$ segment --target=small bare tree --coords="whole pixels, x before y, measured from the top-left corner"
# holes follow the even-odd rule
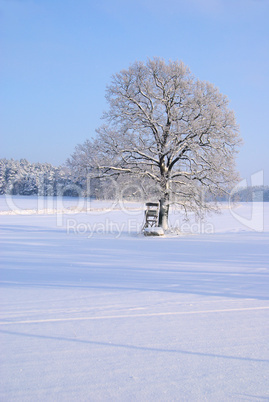
[[[233,112],[228,107],[228,100],[214,85],[194,78],[187,67],[180,61],[166,63],[163,59],[156,58],[145,63],[136,62],[130,66],[128,70],[124,70],[112,77],[112,83],[107,88],[106,96],[110,107],[103,117],[107,124],[98,129],[96,139],[79,146],[69,160],[69,165],[79,168],[83,160],[89,166],[99,172],[102,177],[127,175],[129,179],[133,177],[154,184],[160,195],[160,212],[159,225],[167,230],[169,206],[171,202],[177,202],[187,209],[200,213],[212,207],[200,195],[205,192],[215,195],[230,188],[238,179],[235,169],[235,154],[241,141]]]

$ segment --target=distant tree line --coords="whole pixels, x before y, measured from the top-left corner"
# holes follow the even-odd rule
[[[269,186],[256,186],[252,187],[248,187],[240,189],[234,194],[231,196],[232,201],[251,202],[260,202],[264,201],[265,202],[269,202]]]
[[[132,200],[144,200],[149,198],[148,187],[148,183],[142,180],[130,183],[126,180],[118,180],[113,181],[106,179],[99,179],[90,177],[90,170],[86,171],[77,171],[70,162],[65,166],[60,166],[56,167],[48,163],[31,163],[24,159],[17,160],[9,159],[0,159],[0,194],[23,195],[57,196],[57,195],[78,197],[79,196],[88,196],[101,199],[122,198]],[[260,186],[258,187],[250,187],[239,189],[236,193],[232,195],[232,201],[246,202],[257,201],[262,201],[269,202],[269,186]],[[218,201],[228,201],[229,195],[218,197]],[[212,197],[208,196],[207,200],[212,202]],[[155,191],[150,189],[151,197]]]
[[[82,187],[82,183],[74,181],[71,172],[68,168],[60,166],[56,167],[48,163],[29,163],[26,159],[14,160],[0,159],[0,194],[21,195],[31,195],[54,196],[61,194],[68,196],[76,196],[81,195]]]

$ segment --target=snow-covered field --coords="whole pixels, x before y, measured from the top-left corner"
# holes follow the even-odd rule
[[[93,201],[79,205],[76,199],[65,199],[64,203],[53,200],[38,200],[33,197],[16,197],[7,200],[0,196],[1,260],[1,316],[0,320],[1,348],[0,401],[215,401],[269,401],[269,280],[269,204],[237,205],[231,213],[227,205],[222,206],[222,214],[209,217],[205,222],[184,222],[179,211],[172,212],[170,222],[172,227],[180,227],[184,234],[178,235],[176,229],[164,237],[145,237],[139,233],[143,222],[143,205],[133,203],[120,204]]]

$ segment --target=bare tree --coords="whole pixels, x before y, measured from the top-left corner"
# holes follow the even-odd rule
[[[160,214],[159,225],[166,229],[168,225],[169,204],[176,201],[186,209],[198,213],[208,210],[211,206],[200,196],[204,191],[215,194],[226,190],[239,179],[235,170],[235,155],[241,141],[233,112],[229,110],[227,98],[211,83],[200,81],[191,75],[190,71],[182,62],[172,61],[166,64],[164,60],[156,58],[145,63],[136,62],[130,66],[128,70],[124,70],[112,77],[112,82],[107,88],[106,97],[110,107],[103,117],[107,123],[98,129],[96,139],[79,146],[69,160],[70,165],[79,165],[82,160],[98,171],[103,177],[112,176],[124,176],[139,178],[155,185],[160,194]]]

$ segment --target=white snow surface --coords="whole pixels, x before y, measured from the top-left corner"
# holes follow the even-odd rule
[[[161,237],[144,237],[141,233],[144,212],[142,204],[89,201],[79,204],[77,199],[65,199],[63,203],[54,199],[39,201],[34,197],[6,197],[0,196],[1,283],[1,310],[0,325],[1,345],[0,400],[5,401],[258,401],[269,400],[269,280],[269,205],[247,204],[236,205],[233,215],[227,204],[222,206],[222,214],[209,216],[204,222],[184,222],[180,211],[172,210],[170,220],[171,232]],[[263,229],[253,230],[253,212],[263,213]]]

